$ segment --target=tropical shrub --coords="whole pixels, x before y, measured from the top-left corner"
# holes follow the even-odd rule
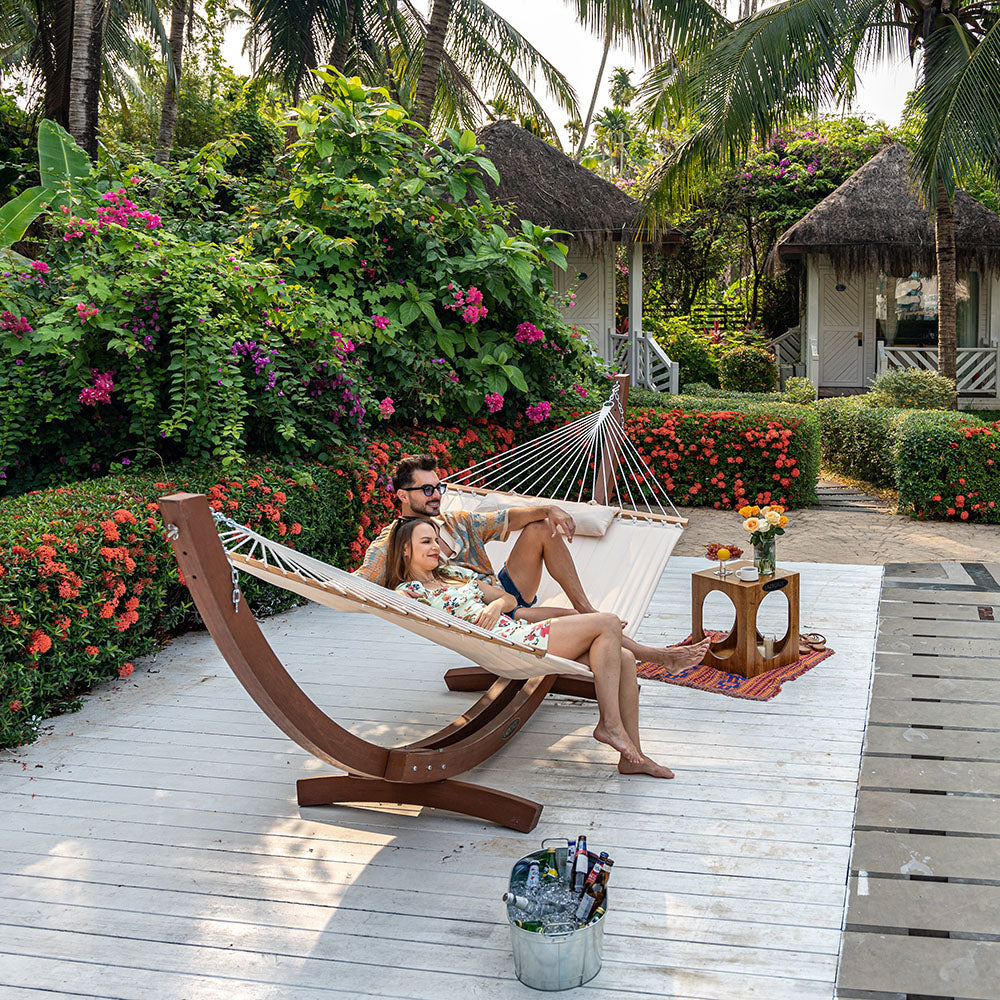
[[[680,364],[681,377],[684,381],[699,382],[715,387],[719,386],[718,360],[713,353],[711,340],[704,334],[693,327],[682,317],[675,317],[649,327],[656,340],[672,360]]]
[[[747,346],[733,349],[724,354],[719,365],[719,375],[720,387],[724,390],[733,390],[741,392],[770,392],[777,386],[778,376],[776,361],[774,355],[763,347]]]
[[[912,368],[891,369],[877,376],[865,398],[866,405],[873,407],[954,410],[957,395],[955,381],[947,378],[934,371]]]
[[[677,398],[672,408],[629,408],[626,420],[627,432],[656,477],[677,503],[735,510],[747,503],[764,505],[773,502],[788,506],[803,506],[814,502],[820,450],[819,422],[813,410],[789,405],[744,403],[737,408],[714,409],[703,400]]]
[[[803,405],[807,405],[816,401],[818,391],[809,378],[794,376],[785,380],[784,395],[787,401]]]
[[[897,451],[897,479],[901,508],[911,508],[918,517],[924,517],[1000,523],[1000,422],[959,425],[951,414],[910,412],[900,427]]]
[[[497,419],[505,421],[557,396],[593,391],[604,371],[586,337],[566,324],[553,297],[552,266],[565,267],[567,250],[552,231],[524,222],[514,234],[508,230],[509,212],[491,205],[484,180],[499,178],[493,164],[478,153],[474,133],[447,130],[442,143],[430,142],[383,89],[368,89],[333,72],[322,72],[325,88],[297,112],[298,139],[280,164],[288,172],[287,193],[271,219],[251,219],[250,236],[260,253],[268,253],[335,304],[342,330],[354,339],[376,397],[389,397],[396,409],[430,419],[481,413],[487,395],[500,399]]]

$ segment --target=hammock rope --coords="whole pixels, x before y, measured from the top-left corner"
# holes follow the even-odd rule
[[[625,510],[680,516],[671,499],[625,432],[619,385],[615,384],[609,397],[601,408],[509,450],[489,457],[449,476],[448,483],[492,492],[541,497],[557,500],[583,502],[596,500],[603,485],[607,496],[617,493],[618,501]]]

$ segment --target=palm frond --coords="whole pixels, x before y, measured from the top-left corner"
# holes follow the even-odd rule
[[[950,198],[958,186],[978,172],[984,172],[994,185],[1000,186],[1000,100],[1000,20],[994,19],[992,24],[978,40],[965,28],[953,22],[932,32],[925,42],[924,79],[915,96],[926,113],[926,122],[914,158],[917,178],[927,201],[933,207],[937,200],[937,188],[939,180]]]

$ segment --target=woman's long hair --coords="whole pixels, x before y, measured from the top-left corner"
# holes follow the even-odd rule
[[[414,530],[421,524],[429,525],[437,534],[438,528],[434,521],[425,517],[398,518],[394,524],[388,541],[386,571],[386,586],[390,589],[395,589],[400,583],[409,581],[411,577],[408,571],[405,549],[410,544]],[[457,582],[458,578],[454,577],[439,565],[432,571],[432,575],[442,583]]]

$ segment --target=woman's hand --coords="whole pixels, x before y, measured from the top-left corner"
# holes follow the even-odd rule
[[[504,603],[503,599],[497,599],[488,604],[477,617],[473,623],[488,630],[492,630],[496,625],[504,610]]]

